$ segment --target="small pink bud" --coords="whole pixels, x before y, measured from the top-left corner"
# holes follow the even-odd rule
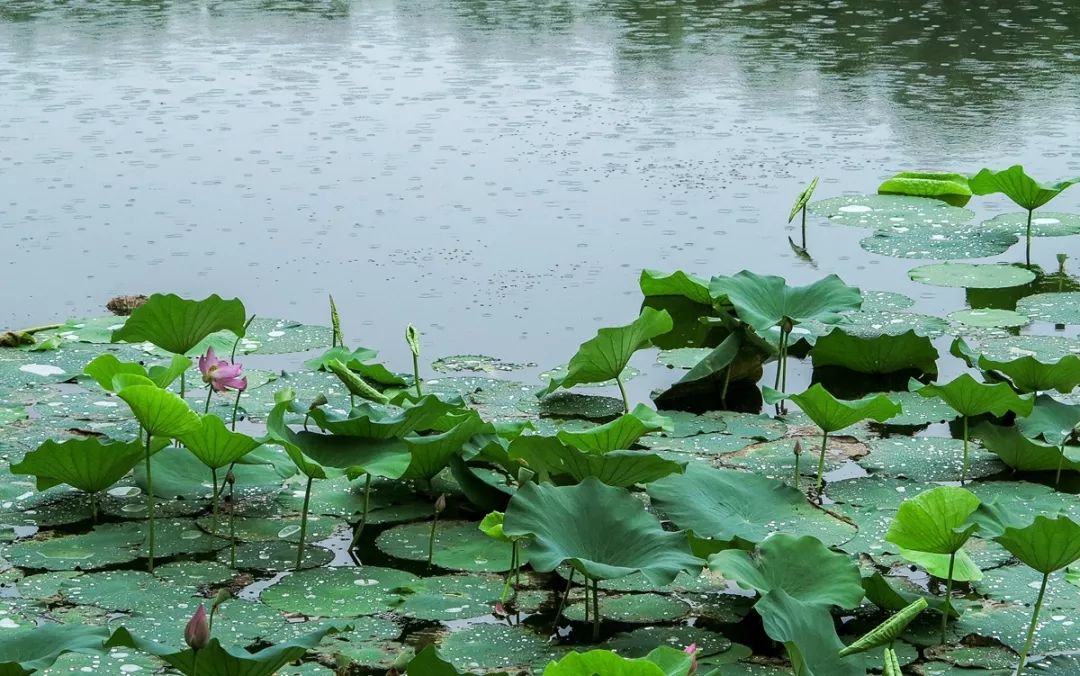
[[[494,607],[493,614],[496,617],[503,618],[509,616],[502,601],[497,601]]]
[[[208,643],[210,639],[210,630],[208,622],[208,617],[204,605],[200,604],[197,610],[187,624],[184,633],[185,642],[194,650],[197,651],[205,647]]]
[[[691,656],[691,664],[688,672],[688,676],[694,676],[697,671],[697,648],[696,643],[692,643],[684,648],[685,653]]]
[[[436,513],[440,513],[444,511],[447,506],[447,502],[445,494],[440,494],[436,501],[435,500],[434,509]]]
[[[802,451],[800,442],[797,439],[795,443],[793,449],[794,455],[798,456],[801,455]]]

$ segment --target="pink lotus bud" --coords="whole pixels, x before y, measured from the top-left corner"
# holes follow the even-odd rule
[[[440,494],[440,495],[435,502],[434,509],[437,514],[443,512],[447,506],[447,502],[445,494]]]
[[[197,610],[187,624],[184,633],[185,642],[194,650],[197,651],[205,647],[208,643],[210,639],[210,630],[208,622],[208,617],[204,605],[200,604]]]
[[[800,442],[797,439],[795,443],[793,449],[794,455],[798,456],[801,455],[802,451]]]
[[[691,655],[691,664],[687,676],[694,676],[697,671],[697,648],[696,643],[692,643],[684,648],[684,653]]]
[[[496,617],[500,618],[504,618],[508,616],[508,613],[502,601],[497,601],[494,607],[493,614]]]

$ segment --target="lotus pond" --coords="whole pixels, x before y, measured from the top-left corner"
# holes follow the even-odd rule
[[[622,325],[599,328],[563,363],[540,371],[477,355],[435,358],[421,328],[401,327],[410,363],[387,363],[346,334],[332,297],[326,327],[262,317],[237,300],[159,294],[110,304],[119,314],[6,332],[0,350],[0,562],[0,673],[369,674],[806,674],[1075,674],[1080,668],[1080,501],[1080,427],[1077,283],[1063,254],[1050,272],[1030,263],[1031,254],[1080,231],[1080,217],[1044,208],[1073,182],[1040,183],[1015,167],[971,175],[901,173],[867,195],[815,196],[816,179],[796,199],[789,218],[801,227],[790,246],[804,258],[828,228],[865,228],[864,249],[913,260],[909,276],[929,289],[964,289],[968,306],[939,317],[912,311],[913,299],[885,289],[859,289],[830,274],[804,287],[750,271],[641,271],[641,312]],[[975,224],[969,200],[1000,193],[1023,209]],[[660,385],[642,402],[627,384],[643,373]],[[1015,251],[1016,263],[969,261]]]

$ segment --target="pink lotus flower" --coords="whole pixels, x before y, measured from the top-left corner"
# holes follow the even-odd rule
[[[697,671],[697,648],[696,643],[692,643],[684,648],[684,652],[691,656],[691,664],[688,672],[688,676],[694,676]]]
[[[210,639],[210,631],[207,614],[204,605],[200,604],[197,610],[187,624],[185,630],[184,635],[185,641],[193,650],[197,651],[205,647],[208,643]]]
[[[215,392],[223,392],[230,389],[244,392],[247,386],[247,380],[242,375],[242,365],[234,364],[216,357],[214,350],[211,346],[207,351],[206,355],[199,357],[198,366],[204,382],[208,384]]]

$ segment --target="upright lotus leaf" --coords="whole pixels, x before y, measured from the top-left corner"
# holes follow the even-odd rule
[[[129,647],[160,658],[186,676],[272,676],[289,663],[298,660],[318,645],[326,635],[347,629],[330,625],[295,639],[274,645],[252,653],[240,647],[223,647],[217,638],[211,638],[208,644],[197,652],[189,648],[183,650],[135,637],[126,628],[120,627],[108,642],[108,647]]]
[[[658,414],[655,410],[639,403],[632,412],[623,415],[611,422],[578,432],[560,430],[556,435],[559,440],[580,450],[591,453],[602,454],[610,451],[629,449],[644,435],[651,432],[662,431],[671,432],[674,428],[671,420]]]
[[[1062,445],[1072,437],[1075,430],[1080,423],[1080,405],[1063,403],[1047,395],[1037,395],[1031,415],[1016,420],[1016,426],[1022,434],[1031,439],[1041,439],[1052,445]]]
[[[9,629],[0,634],[0,676],[25,676],[48,669],[64,653],[76,653],[92,655],[103,653],[111,632],[104,627],[70,624],[44,624],[28,629]]]
[[[344,365],[347,369],[355,372],[360,376],[381,385],[399,387],[404,387],[407,383],[402,377],[392,372],[382,364],[371,361],[377,356],[378,351],[363,347],[352,350],[343,346],[329,348],[323,355],[303,362],[306,369],[321,371],[329,371],[331,363],[336,361]]]
[[[960,482],[964,482],[968,469],[969,421],[970,417],[988,413],[1000,417],[1012,412],[1021,417],[1029,415],[1032,411],[1034,404],[1034,394],[1018,395],[1008,384],[1002,383],[987,384],[978,382],[970,375],[965,373],[944,385],[936,384],[925,385],[913,380],[909,382],[909,389],[929,398],[939,398],[963,416],[963,461]]]
[[[510,443],[507,453],[510,460],[521,462],[537,474],[541,482],[578,483],[588,477],[593,477],[610,486],[629,487],[639,484],[646,484],[674,473],[681,473],[688,463],[668,459],[654,453],[628,450],[620,450],[597,452],[579,449],[553,437],[529,435],[519,437]]]
[[[429,430],[447,414],[462,411],[459,406],[442,400],[433,395],[427,395],[401,408],[364,402],[353,408],[347,417],[337,416],[320,408],[315,408],[310,411],[310,417],[320,428],[336,435],[359,437],[370,439],[391,439],[404,437],[408,433]]]
[[[1020,656],[1017,674],[1021,674],[1032,645],[1050,573],[1067,567],[1080,558],[1080,525],[1062,514],[1052,518],[1039,514],[1031,524],[1021,528],[1007,527],[995,540],[1007,549],[1026,565],[1043,574],[1039,592],[1034,606],[1025,644]]]
[[[654,270],[644,269],[640,275],[639,284],[642,294],[646,297],[663,296],[680,296],[703,305],[712,306],[712,300],[709,290],[709,284],[707,280],[679,270],[672,273],[665,273]]]
[[[735,275],[728,277],[713,277],[710,283],[710,290],[714,299],[725,298],[734,308],[739,318],[760,333],[780,324],[786,317],[797,323],[813,320],[826,324],[835,324],[844,320],[842,313],[860,309],[863,298],[859,289],[847,286],[835,275],[830,275],[807,286],[789,287],[782,277],[758,275],[744,269]]]
[[[979,526],[970,520],[982,503],[973,493],[963,488],[942,486],[919,494],[902,502],[886,536],[886,540],[900,546],[902,555],[925,567],[930,574],[947,579],[946,608],[951,607],[952,586],[956,573],[956,565],[958,558],[967,574],[964,579],[978,579],[982,576],[963,550],[963,546]],[[948,555],[948,566],[943,576],[939,560],[932,556],[928,558],[925,555]],[[943,643],[949,612],[942,612],[942,639]]]
[[[762,619],[763,627],[769,637],[784,644],[796,676],[866,676],[865,662],[862,655],[841,656],[840,652],[844,645],[836,633],[833,619],[827,607],[813,602],[794,597],[781,588],[765,593],[754,607]]]
[[[596,337],[581,344],[576,354],[571,358],[565,376],[551,378],[548,386],[539,394],[548,395],[560,388],[570,388],[579,384],[597,383],[615,380],[620,388],[626,412],[631,409],[620,377],[635,352],[650,345],[651,340],[672,330],[673,320],[667,311],[644,307],[638,319],[626,326],[599,329]]]
[[[433,644],[429,644],[413,656],[407,665],[406,673],[422,674],[426,676],[477,676],[472,672],[463,672],[454,667],[451,663],[443,658]],[[508,676],[505,672],[493,673],[489,676]]]
[[[587,478],[579,484],[570,487],[526,482],[512,498],[505,513],[503,531],[507,537],[531,537],[523,551],[531,564],[539,572],[549,572],[565,563],[592,580],[613,579],[640,572],[654,585],[667,585],[682,571],[697,572],[704,562],[691,554],[686,533],[665,531],[655,517],[648,513],[640,502],[624,489],[608,486],[594,478]]]
[[[462,454],[468,441],[478,434],[485,430],[486,425],[474,409],[463,413],[447,416],[449,427],[446,431],[435,434],[405,436],[404,440],[411,455],[411,460],[402,478],[430,480],[449,465],[452,458]]]
[[[865,596],[858,568],[847,555],[831,551],[814,537],[776,534],[761,542],[752,554],[737,548],[725,550],[709,556],[709,568],[746,588],[754,589],[763,595],[776,590],[782,590],[795,599],[825,608],[836,606],[849,609],[857,607]]]
[[[112,333],[112,342],[149,342],[168,352],[181,355],[187,354],[209,335],[222,330],[228,330],[241,337],[245,334],[246,312],[243,304],[239,299],[225,300],[215,294],[201,301],[187,300],[173,294],[154,294],[131,314],[122,327]]]
[[[779,532],[803,533],[809,522],[832,518],[823,511],[809,504],[800,491],[783,483],[754,474],[735,470],[710,468],[700,463],[691,463],[683,474],[670,476],[648,484],[648,491],[655,509],[669,519],[678,527],[692,531],[698,538],[709,538],[722,542],[759,543]]]
[[[209,468],[215,470],[237,462],[261,445],[260,442],[247,435],[229,430],[221,419],[214,415],[201,416],[201,426],[197,429],[179,436],[180,443]]]
[[[879,194],[903,195],[939,199],[955,207],[964,207],[972,196],[972,190],[969,186],[967,177],[961,174],[946,172],[900,172],[882,183],[877,190]]]
[[[586,652],[571,652],[558,661],[549,663],[543,672],[543,676],[686,676],[694,663],[694,657],[686,652],[667,646],[659,646],[643,658],[626,658],[611,650],[593,650]]]
[[[1080,383],[1080,356],[1070,354],[1052,363],[1043,362],[1030,355],[1023,356],[1009,361],[994,361],[982,355],[978,361],[978,368],[1000,374],[1009,379],[1015,388],[1024,393],[1035,393],[1053,390],[1066,394],[1072,392]]]
[[[1021,165],[1015,165],[1005,170],[995,171],[985,168],[969,179],[969,185],[974,195],[1004,194],[1016,204],[1028,212],[1026,232],[1027,238],[1026,259],[1030,266],[1031,234],[1031,224],[1033,211],[1047,203],[1071,185],[1080,182],[1080,178],[1065,180],[1052,184],[1043,184],[1026,174]]]
[[[789,213],[788,222],[789,224],[799,212],[804,211],[816,188],[821,177],[814,177],[811,181],[800,193],[797,197]]]
[[[115,392],[114,385],[114,378],[121,374],[128,374],[148,377],[146,369],[140,364],[133,362],[122,362],[114,354],[106,353],[93,358],[84,368],[84,372],[95,380],[102,389],[109,392]]]
[[[901,334],[885,334],[869,337],[849,334],[842,328],[838,327],[827,334],[818,338],[810,353],[815,368],[829,366],[842,367],[858,373],[871,374],[886,374],[904,370],[915,369],[923,373],[936,374],[938,353],[930,338],[916,333],[913,329]]]
[[[104,440],[99,437],[69,439],[60,443],[48,439],[36,449],[25,455],[23,459],[10,467],[11,474],[26,474],[35,476],[37,480],[36,486],[39,491],[61,484],[66,484],[91,495],[91,509],[95,520],[97,501],[96,494],[109,488],[123,477],[143,459],[146,451],[141,443]],[[161,449],[168,442],[162,439],[154,442],[151,448],[151,454]]]
[[[1040,471],[1060,472],[1064,470],[1080,472],[1080,447],[1049,444],[1026,437],[1018,426],[1006,427],[993,425],[985,422],[976,426],[973,431],[974,435],[980,439],[985,448],[999,457],[1003,462],[1014,470],[1035,472]]]
[[[821,492],[823,481],[825,456],[829,434],[864,420],[870,419],[883,422],[901,413],[901,406],[884,395],[875,395],[856,400],[841,400],[834,397],[818,382],[801,394],[791,395],[783,394],[769,388],[764,388],[765,400],[770,404],[785,398],[792,401],[822,429],[823,437],[819,455],[816,491]]]

